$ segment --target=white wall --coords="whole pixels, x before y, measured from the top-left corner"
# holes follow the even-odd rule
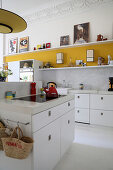
[[[113,3],[107,4],[106,2],[106,4],[88,9],[78,13],[72,13],[68,15],[68,14],[64,16],[57,16],[51,19],[45,18],[45,20],[32,22],[24,32],[16,34],[11,34],[6,36],[5,51],[6,55],[8,52],[8,40],[13,37],[18,37],[29,36],[30,38],[30,50],[32,50],[34,46],[38,44],[42,44],[46,42],[50,42],[52,43],[52,47],[59,47],[60,41],[60,36],[67,35],[71,36],[70,37],[70,44],[73,44],[73,33],[74,25],[86,22],[90,22],[90,41],[96,41],[97,35],[98,34],[102,34],[109,39],[113,39]],[[80,83],[84,83],[86,88],[105,90],[107,90],[109,85],[109,84],[108,80],[110,76],[113,76],[113,69],[111,68],[101,69],[97,68],[99,69],[92,69],[82,70],[84,69],[76,70],[70,70],[65,71],[63,70],[47,72],[43,72],[42,75],[42,81],[44,81],[45,86],[48,81],[55,81],[58,85],[62,84],[63,80],[65,80],[67,84],[71,84],[73,88],[78,88]]]
[[[42,77],[43,85],[46,86],[47,84],[47,82],[54,81],[58,86],[62,86],[63,84],[63,80],[65,80],[66,84],[67,87],[71,87],[77,89],[79,89],[79,84],[83,83],[85,89],[103,90],[108,90],[109,86],[109,77],[113,77],[113,68],[81,68],[77,69],[60,70],[44,71],[40,71],[42,75]]]
[[[60,36],[69,35],[70,37],[70,44],[73,44],[73,33],[74,25],[87,22],[90,22],[90,41],[96,41],[97,35],[98,34],[102,34],[109,39],[112,39],[113,37],[113,3],[107,4],[106,2],[106,4],[99,6],[98,6],[91,8],[86,9],[88,10],[83,10],[83,12],[80,11],[80,13],[72,13],[64,15],[57,16],[49,19],[48,17],[42,20],[36,20],[35,22],[31,22],[31,24],[29,24],[27,29],[23,32],[16,34],[11,34],[6,36],[5,50],[5,54],[8,54],[8,40],[13,37],[18,37],[18,38],[26,36],[29,36],[30,42],[30,50],[33,50],[33,47],[37,45],[38,44],[42,44],[47,42],[51,42],[53,48],[54,47],[59,47],[60,43]]]
[[[14,91],[12,92],[16,91],[16,97],[18,97],[30,95],[30,82],[0,82],[0,98],[5,98],[5,92],[8,91]],[[38,94],[40,91],[41,86],[42,88],[42,83],[43,82],[39,81],[37,82],[36,83],[36,93]]]
[[[3,67],[3,34],[0,34],[0,67]]]

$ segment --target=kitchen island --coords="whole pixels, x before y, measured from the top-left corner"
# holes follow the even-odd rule
[[[60,160],[71,144],[73,140],[74,136],[74,112],[75,114],[74,107],[75,105],[74,100],[74,96],[72,95],[68,95],[61,97],[45,102],[42,103],[26,101],[16,100],[0,100],[0,119],[5,122],[6,126],[7,124],[11,127],[16,127],[18,123],[20,127],[21,127],[23,131],[25,136],[29,136],[33,138],[34,142],[33,150],[30,154],[27,159],[21,160],[6,157],[3,151],[0,151],[0,169],[3,170],[26,170],[24,169],[31,170],[53,170],[56,165]]]

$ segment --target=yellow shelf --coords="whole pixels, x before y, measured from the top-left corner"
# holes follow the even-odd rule
[[[59,70],[64,70],[77,69],[84,69],[97,68],[112,68],[113,66],[113,65],[102,65],[100,66],[86,66],[82,67],[84,66],[78,67],[67,67],[53,68],[48,68],[38,69],[41,71],[46,71]]]

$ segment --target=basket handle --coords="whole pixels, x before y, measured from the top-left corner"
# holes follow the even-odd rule
[[[19,140],[20,138],[20,136],[21,134],[23,138],[23,132],[20,127],[16,127],[16,129],[15,127],[10,137],[12,138],[13,134],[16,133],[18,137]],[[18,129],[18,134],[17,132]]]

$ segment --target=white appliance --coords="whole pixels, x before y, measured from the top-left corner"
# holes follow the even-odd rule
[[[13,74],[8,76],[8,82],[27,82],[38,81],[40,76],[39,75],[39,69],[43,64],[43,62],[36,60],[30,59],[32,60],[25,60],[19,61],[9,62],[8,64],[8,68],[11,69],[12,73],[13,71]]]

